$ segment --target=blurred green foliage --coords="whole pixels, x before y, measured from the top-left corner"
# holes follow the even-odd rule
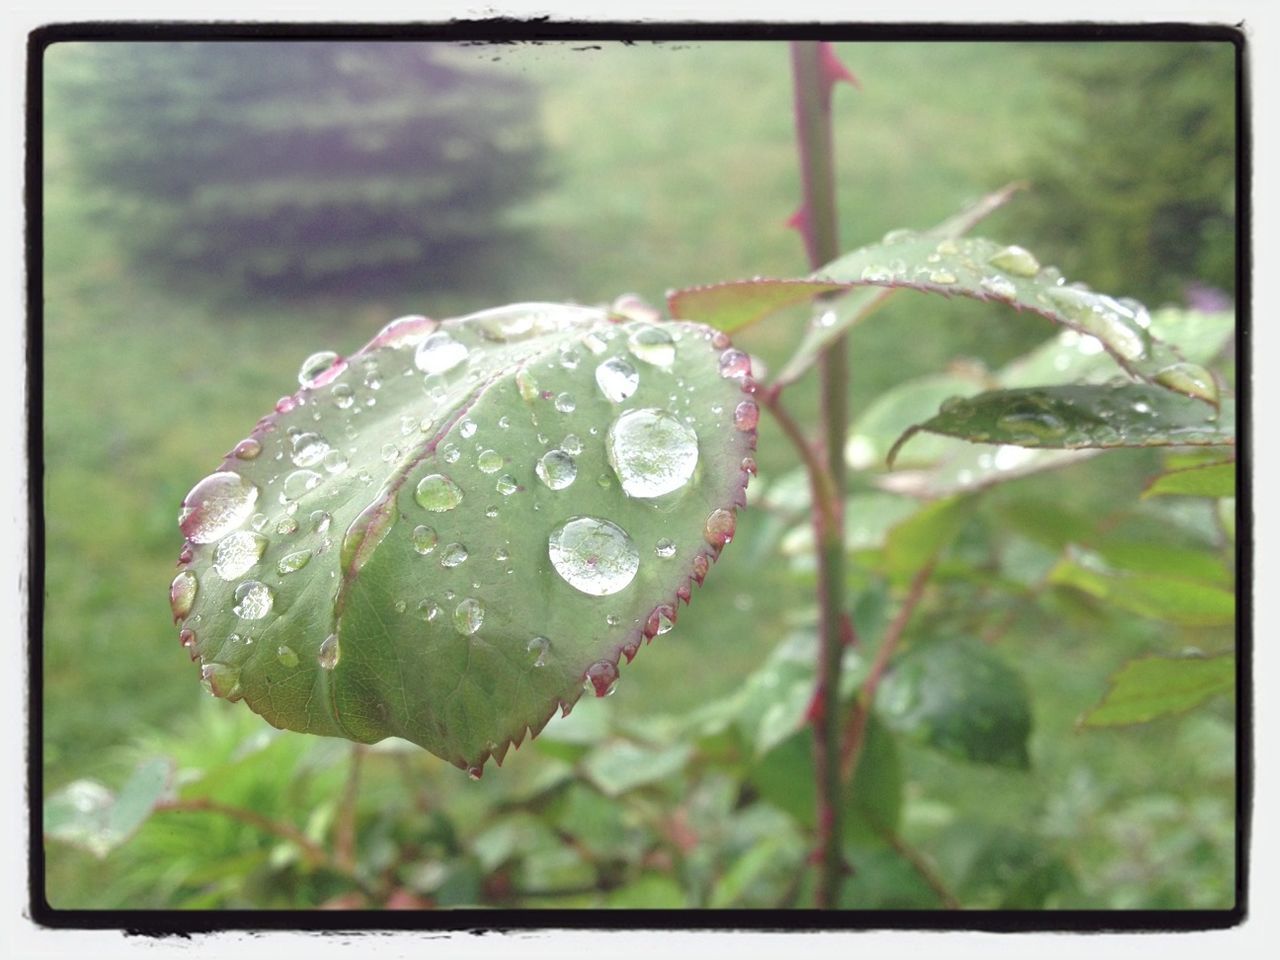
[[[226,306],[155,283],[126,260],[118,225],[91,216],[103,189],[75,176],[76,132],[52,122],[46,133],[45,422],[47,565],[44,654],[44,786],[65,819],[68,785],[98,813],[86,832],[55,819],[47,848],[47,898],[56,907],[252,908],[509,906],[600,907],[811,906],[812,760],[802,722],[813,687],[814,577],[805,479],[772,422],[761,421],[760,472],[733,542],[676,625],[624,669],[614,697],[584,701],[475,784],[434,756],[389,740],[356,758],[349,743],[276,732],[244,708],[208,698],[174,636],[165,595],[179,541],[174,522],[180,497],[289,385],[300,358],[325,346],[348,351],[398,313],[457,314],[512,299],[603,300],[631,287],[655,300],[667,286],[804,269],[799,239],[782,226],[798,191],[785,46],[723,43],[691,47],[473,48],[470,64],[538,85],[557,186],[528,197],[513,219],[531,232],[528,252],[489,274],[484,297],[420,286],[296,305],[253,299]],[[885,471],[882,453],[898,430],[960,384],[1010,383],[1031,366],[1075,377],[1081,358],[1040,319],[976,304],[939,303],[905,294],[850,334],[858,463],[849,489],[849,589],[862,645],[848,654],[848,707],[925,546],[944,550],[902,648],[919,665],[948,644],[979,645],[990,684],[979,698],[931,697],[928,710],[897,711],[929,669],[907,671],[876,710],[849,800],[847,908],[1148,908],[1230,907],[1234,898],[1234,705],[1220,682],[1190,712],[1161,714],[1138,726],[1080,727],[1140,658],[1185,663],[1232,652],[1234,631],[1221,612],[1234,575],[1231,498],[1143,495],[1155,479],[1196,463],[1179,454],[1135,449],[1011,464],[1001,449],[931,437],[900,472]],[[1012,44],[844,44],[839,51],[865,85],[835,98],[844,246],[873,240],[894,226],[928,227],[992,186],[1048,129],[1076,123],[1054,111],[1042,48]],[[1200,338],[1199,356],[1231,384],[1223,347],[1228,318],[1170,312],[1153,320],[1173,343]],[[734,337],[776,371],[803,332],[794,313]],[[117,841],[154,795],[154,757],[172,760],[160,807],[127,843]],[[956,497],[930,509],[891,485],[914,473]],[[1114,603],[1117,584],[1139,574],[1158,592],[1139,605]],[[1214,601],[1210,618],[1159,602],[1184,587]],[[1014,234],[1002,210],[981,231],[1039,248],[1045,235]],[[991,718],[1012,718],[992,749],[969,749]],[[210,802],[249,811],[306,839],[207,809]],[[798,417],[813,413],[808,383],[789,393]],[[1192,705],[1177,687],[1165,699],[1177,709]],[[1225,97],[1230,75],[1208,71]],[[345,800],[356,763],[360,790]]]
[[[504,239],[503,211],[542,183],[543,149],[535,90],[521,79],[475,68],[448,45],[408,42],[154,42],[57,45],[48,54],[47,116],[65,137],[79,183],[98,192],[99,209],[142,267],[162,268],[186,290],[205,274],[221,285],[286,294],[424,283],[446,287],[474,277],[478,260]]]
[[[1030,146],[1028,161],[1012,169],[1033,182],[1032,194],[1010,214],[1017,235],[1030,237],[1069,274],[1118,295],[1132,296],[1154,305],[1183,302],[1188,286],[1207,286],[1232,294],[1235,283],[1235,145],[1234,46],[1222,43],[1060,44],[1044,53],[1053,75],[1053,97],[1048,113],[1057,119],[1044,138]]]

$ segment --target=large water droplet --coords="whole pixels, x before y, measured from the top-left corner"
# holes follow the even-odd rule
[[[415,499],[420,506],[432,512],[445,512],[453,509],[463,500],[463,491],[449,478],[440,474],[430,474],[418,482],[415,492]]]
[[[576,408],[576,403],[572,395],[566,392],[562,392],[555,397],[554,405],[556,410],[561,413],[572,413]]]
[[[227,536],[218,543],[214,554],[213,567],[222,579],[228,581],[236,580],[255,566],[265,551],[268,544],[267,538],[261,534],[247,531],[238,531]]]
[[[455,629],[464,636],[471,636],[478,632],[483,623],[485,615],[484,605],[478,600],[473,598],[466,598],[459,603],[455,609],[453,619]]]
[[[304,388],[312,388],[320,386],[331,381],[345,369],[347,362],[332,351],[321,351],[311,355],[304,360],[299,371],[298,378],[299,384]]]
[[[243,460],[254,460],[260,455],[262,447],[259,441],[251,437],[243,440],[233,449],[233,455],[237,458]]]
[[[606,439],[607,455],[625,493],[632,497],[653,498],[680,489],[691,479],[698,461],[698,443],[696,433],[668,412],[659,409],[641,408],[623,413],[610,427]]]
[[[321,474],[309,469],[300,469],[292,472],[286,477],[282,485],[280,499],[282,503],[286,503],[299,500],[306,494],[320,485],[323,480]]]
[[[704,536],[708,543],[715,547],[720,547],[732,540],[736,526],[735,516],[732,511],[722,508],[718,508],[709,515],[704,528]]]
[[[229,472],[218,472],[205,477],[190,490],[184,499],[179,514],[179,527],[184,537],[195,543],[208,543],[221,539],[224,535],[241,526],[251,514],[259,494],[258,487],[238,474]]]
[[[670,605],[664,604],[655,607],[647,620],[644,632],[649,638],[666,634],[673,628],[676,616],[676,610]]]
[[[649,364],[662,368],[668,368],[674,363],[676,348],[671,334],[659,326],[644,325],[635,327],[629,334],[627,343],[628,349],[635,357]]]
[[[416,607],[416,613],[419,618],[426,622],[433,622],[437,620],[443,612],[439,605],[430,600],[421,600]]]
[[[758,405],[753,400],[743,400],[736,406],[734,414],[734,424],[737,429],[744,432],[756,429],[759,417]]]
[[[543,667],[546,661],[546,656],[550,646],[550,640],[542,636],[536,636],[529,640],[526,646],[526,650],[533,658],[533,667]]]
[[[247,620],[257,620],[266,617],[272,609],[274,598],[271,589],[259,581],[248,580],[242,583],[237,587],[234,593],[235,604],[233,611],[237,617]]]
[[[719,371],[721,376],[728,379],[742,379],[751,374],[751,364],[750,357],[745,353],[735,348],[731,348],[722,352],[719,362]]]
[[[639,379],[638,371],[628,362],[620,357],[613,357],[603,362],[596,368],[595,375],[596,381],[603,394],[612,402],[621,402],[629,398],[638,389]]]
[[[503,466],[504,460],[501,454],[492,449],[486,449],[478,455],[476,463],[477,468],[483,473],[490,474],[497,472]]]
[[[426,337],[418,346],[415,352],[414,362],[416,367],[428,375],[443,374],[455,368],[467,358],[469,352],[466,346],[453,338],[450,334],[444,331],[438,331]]]
[[[210,662],[202,664],[201,671],[201,680],[206,684],[213,695],[232,701],[238,701],[242,696],[242,689],[239,682],[240,672],[238,668],[219,663]]]
[[[377,547],[386,537],[394,525],[395,513],[393,506],[380,496],[361,511],[351,523],[344,534],[339,553],[341,567],[353,574],[359,571],[372,556]]]
[[[581,592],[594,596],[604,596],[619,592],[632,583],[639,566],[639,552],[629,535],[620,527],[606,520],[584,516],[569,519],[554,530],[549,537],[548,552],[553,566],[562,579]]]
[[[198,591],[198,581],[196,575],[190,571],[181,571],[174,579],[171,584],[170,593],[171,608],[175,622],[183,619],[189,614]]]
[[[330,634],[321,644],[317,653],[317,662],[325,670],[333,670],[340,661],[341,653],[338,634]]]
[[[606,697],[615,691],[618,672],[616,665],[608,661],[598,661],[590,666],[585,673],[584,685],[598,697]]]
[[[435,549],[438,542],[438,534],[431,526],[420,525],[415,527],[412,533],[412,544],[415,551],[421,555],[428,555]]]
[[[1013,283],[1005,277],[993,275],[983,277],[980,281],[980,285],[983,290],[993,296],[1001,299],[1012,300],[1017,297],[1017,290]]]
[[[655,545],[655,554],[660,558],[666,559],[674,556],[676,549],[676,544],[671,540],[667,538],[660,538]]]
[[[505,474],[498,479],[495,485],[495,490],[504,496],[510,496],[519,490],[519,485],[515,478],[508,474]]]
[[[578,472],[574,459],[567,453],[561,449],[555,449],[547,452],[536,462],[535,471],[539,479],[551,490],[560,490],[572,485]]]
[[[295,435],[291,442],[292,446],[291,459],[295,466],[302,467],[308,467],[320,462],[330,451],[330,444],[319,434],[307,432]]]
[[[453,568],[458,566],[467,560],[469,554],[466,548],[462,543],[454,542],[447,545],[442,552],[440,562],[443,567],[448,568]]]
[[[277,564],[277,571],[282,575],[288,575],[305,567],[311,558],[311,550],[302,550],[287,554],[280,559]]]
[[[988,262],[998,269],[1017,276],[1026,277],[1034,277],[1040,269],[1040,265],[1035,256],[1025,249],[1016,245],[1011,245],[1003,248],[991,256]]]

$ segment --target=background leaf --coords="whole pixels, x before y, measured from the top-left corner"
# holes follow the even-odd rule
[[[1230,461],[1170,471],[1155,478],[1144,492],[1144,497],[1165,496],[1232,497],[1236,489],[1236,469],[1234,461]]]
[[[1166,715],[1183,712],[1215,696],[1233,691],[1236,683],[1236,660],[1233,654],[1210,657],[1150,657],[1130,661],[1111,678],[1111,687],[1102,701],[1085,715],[1082,722],[1085,726],[1098,727],[1143,723]]]
[[[84,848],[100,858],[128,839],[153,812],[157,804],[168,790],[172,776],[172,763],[166,758],[155,758],[138,766],[119,791],[114,793],[101,784],[91,780],[76,781],[48,797],[43,810],[45,835]]]

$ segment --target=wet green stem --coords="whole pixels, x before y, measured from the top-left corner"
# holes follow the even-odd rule
[[[844,599],[844,543],[842,495],[845,473],[843,448],[848,418],[848,375],[846,341],[843,336],[828,346],[820,361],[822,446],[818,454],[823,461],[821,470],[807,460],[814,494],[813,520],[817,550],[820,614],[820,652],[811,718],[814,733],[817,804],[819,875],[816,906],[829,909],[838,906],[845,868],[842,850],[841,772],[840,768],[841,718],[837,705],[843,648],[850,634]],[[816,41],[791,43],[795,115],[803,188],[803,204],[798,221],[814,269],[838,256],[831,120],[831,81],[824,75],[821,46]]]

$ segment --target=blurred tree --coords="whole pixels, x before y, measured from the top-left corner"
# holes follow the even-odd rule
[[[543,150],[533,88],[516,78],[475,69],[448,45],[419,42],[158,42],[61,45],[50,50],[46,109],[51,126],[66,136],[73,163],[88,185],[102,188],[100,212],[119,225],[139,260],[190,279],[193,270],[250,290],[284,293],[405,280],[445,287],[459,282],[499,229],[502,209],[538,185]]]
[[[1031,179],[1033,192],[1010,208],[1012,231],[1028,237],[1068,274],[1151,303],[1180,301],[1206,285],[1232,294],[1235,269],[1234,219],[1235,145],[1234,46],[1226,43],[1105,43],[1065,46],[1047,54],[1057,79],[1056,110],[1047,132],[1017,175]]]

